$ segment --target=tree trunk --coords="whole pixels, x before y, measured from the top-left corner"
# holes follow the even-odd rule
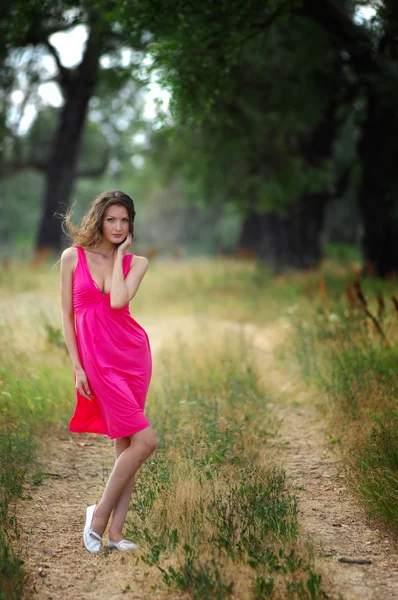
[[[272,266],[276,272],[280,272],[288,268],[309,269],[317,266],[322,257],[322,235],[326,203],[334,196],[329,189],[313,193],[303,191],[289,211],[288,217],[275,212],[261,213],[254,210],[247,215],[242,228],[240,243],[240,248],[250,248],[255,250],[258,257]],[[300,154],[304,164],[314,167],[321,165],[323,161],[331,156],[340,123],[336,116],[337,98],[334,98],[328,105],[324,115],[308,139],[302,139],[300,146]]]
[[[241,235],[240,248],[249,248],[254,250],[259,259],[269,264],[278,274],[288,268],[296,268],[302,270],[309,269],[317,266],[322,256],[322,235],[324,215],[327,196],[323,195],[302,195],[299,199],[287,218],[275,213],[251,213],[244,222]]]
[[[396,165],[398,145],[397,98],[397,84],[396,69],[398,58],[396,38],[398,13],[396,0],[385,1],[378,15],[382,34],[377,42],[365,27],[356,24],[341,3],[330,0],[325,0],[321,3],[316,0],[304,0],[299,9],[339,39],[342,47],[350,56],[352,65],[365,91],[368,103],[366,120],[362,124],[362,134],[358,144],[358,148],[362,169],[362,178],[358,194],[358,201],[364,225],[365,232],[363,243],[365,270],[383,277],[397,274],[398,270],[398,173]]]
[[[398,124],[396,114],[396,106],[387,105],[386,99],[380,99],[375,94],[368,98],[368,111],[367,118],[363,125],[362,135],[359,141],[358,149],[362,164],[362,180],[359,188],[358,199],[364,225],[364,231],[363,247],[366,269],[371,272],[383,277],[398,273],[398,203],[397,199],[398,181],[398,173],[396,164],[398,132]]]
[[[265,219],[263,214],[256,213],[253,209],[245,218],[243,222],[238,246],[242,249],[253,251],[258,254],[264,234]]]
[[[64,88],[65,92],[65,102],[62,109],[59,124],[53,142],[47,170],[43,212],[36,245],[36,254],[51,251],[59,253],[62,243],[62,235],[61,220],[53,215],[57,212],[64,212],[68,207],[73,188],[89,101],[93,93],[97,80],[101,50],[102,35],[101,28],[97,23],[93,23],[82,61]]]

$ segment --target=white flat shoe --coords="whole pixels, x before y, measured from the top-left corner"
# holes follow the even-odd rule
[[[115,548],[121,551],[133,550],[137,549],[137,544],[128,540],[124,539],[119,542],[116,542],[112,541],[108,536],[107,543],[108,544],[106,544],[108,548]]]
[[[102,537],[91,528],[96,503],[87,507],[85,513],[85,525],[84,529],[83,536],[84,545],[87,550],[91,552],[99,552],[101,547]],[[98,539],[96,540],[93,539],[92,535]]]

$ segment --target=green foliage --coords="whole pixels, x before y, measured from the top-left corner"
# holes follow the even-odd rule
[[[46,322],[44,325],[47,333],[47,342],[59,348],[67,349],[64,338],[62,330],[58,327],[54,327],[51,323]]]
[[[25,586],[27,575],[23,567],[24,561],[17,557],[10,545],[10,540],[18,537],[18,525],[15,517],[10,510],[11,504],[21,497],[23,492],[23,484],[28,466],[32,458],[34,450],[34,443],[32,439],[31,428],[23,424],[16,430],[11,423],[3,422],[0,434],[0,558],[0,600],[18,600]]]
[[[274,578],[270,577],[265,580],[263,577],[256,577],[255,585],[254,590],[254,597],[259,600],[265,600],[271,598],[273,593],[275,589],[275,585]]]
[[[321,583],[322,580],[321,575],[315,573],[310,569],[308,569],[309,576],[306,582],[300,581],[294,581],[288,584],[287,587],[288,593],[299,600],[324,600],[328,598],[328,596],[322,588]]]
[[[251,568],[256,578],[256,597],[261,598],[273,587],[273,580],[268,574],[273,572],[283,574],[285,584],[300,581],[310,568],[307,556],[296,547],[298,510],[296,497],[288,488],[284,472],[278,468],[261,469],[257,462],[262,445],[273,433],[264,429],[270,419],[259,384],[257,368],[251,362],[250,351],[242,338],[240,350],[234,353],[232,341],[226,342],[205,355],[197,342],[194,352],[198,362],[192,360],[192,349],[178,345],[174,350],[180,362],[177,376],[174,352],[162,353],[161,390],[150,404],[150,419],[157,432],[159,444],[155,455],[145,463],[140,471],[131,505],[132,518],[128,522],[127,533],[145,547],[141,559],[148,564],[156,564],[162,573],[164,582],[169,588],[187,591],[195,598],[224,598],[234,590],[233,579],[226,570],[226,561]],[[176,511],[173,506],[184,488],[185,476],[190,485],[197,485],[198,496],[189,494],[180,509]],[[164,568],[161,563],[173,553],[179,557],[178,565]]]
[[[190,592],[195,600],[222,600],[232,594],[234,583],[224,584],[219,567],[214,559],[207,563],[202,562],[197,552],[186,543],[184,546],[184,561],[178,570],[168,566],[168,570],[159,567],[163,575],[163,579],[167,586],[178,589]]]
[[[390,524],[398,531],[398,511],[397,507],[398,491],[398,412],[396,408],[389,414],[376,417],[374,426],[355,454],[355,459],[358,472],[358,491],[370,514],[383,519]]]
[[[328,153],[318,147],[311,151],[312,136],[330,109],[331,98],[340,94],[343,76],[338,66],[339,60],[331,39],[312,23],[292,16],[287,23],[281,17],[264,31],[260,30],[254,35],[244,35],[253,25],[240,23],[239,2],[229,9],[227,20],[232,29],[221,34],[216,49],[209,40],[213,36],[204,29],[211,19],[210,29],[220,27],[219,19],[226,7],[195,10],[190,6],[181,10],[174,29],[162,34],[152,49],[155,64],[164,68],[164,82],[173,92],[173,116],[178,126],[168,132],[156,132],[153,137],[153,151],[167,178],[178,168],[184,177],[188,197],[192,200],[199,197],[209,203],[220,202],[230,204],[243,214],[248,208],[260,211],[275,211],[286,215],[302,193],[314,194],[328,190],[336,175]],[[278,4],[268,3],[266,7],[254,7],[265,20],[278,8]],[[228,64],[225,70],[220,67],[218,50],[225,43],[231,54],[224,47],[223,58]],[[187,38],[194,30],[198,40],[192,52],[192,39]],[[205,55],[206,73],[200,68]],[[212,79],[216,73],[219,80],[217,86]],[[198,50],[203,42],[203,53]]]
[[[397,508],[398,488],[398,404],[398,380],[396,367],[398,355],[398,347],[396,343],[396,315],[392,305],[378,321],[388,339],[393,340],[393,345],[387,346],[368,318],[359,310],[349,316],[345,302],[335,302],[329,315],[320,310],[305,318],[298,311],[292,318],[296,329],[294,346],[297,360],[302,369],[303,376],[317,385],[325,392],[337,417],[337,438],[344,446],[348,445],[352,458],[351,463],[354,468],[351,474],[353,486],[372,516],[382,518],[398,530],[398,512]],[[369,310],[377,313],[372,301],[371,289],[382,290],[385,297],[391,294],[391,283],[376,280],[367,282],[363,287],[369,304]],[[350,427],[354,428],[353,439],[349,434]]]
[[[327,243],[325,246],[325,258],[331,259],[334,262],[340,264],[344,264],[356,262],[360,264],[362,256],[360,248],[341,242],[339,243]]]
[[[26,269],[27,256],[35,241],[35,234],[39,222],[41,210],[41,195],[44,190],[42,177],[36,172],[30,170],[8,177],[2,181],[2,193],[0,197],[0,210],[7,217],[1,220],[0,229],[0,249],[2,257],[13,258],[23,258]],[[2,279],[9,276],[4,272],[0,274]]]
[[[270,551],[265,544],[267,537],[271,532],[277,534],[281,538],[294,539],[297,533],[296,528],[297,510],[296,499],[286,492],[284,474],[276,471],[270,474],[265,482],[257,479],[254,471],[249,469],[244,480],[233,486],[226,495],[213,491],[213,498],[208,506],[204,516],[213,526],[217,532],[210,540],[219,550],[223,549],[234,560],[247,551],[249,565],[257,567],[270,561]]]
[[[16,556],[8,544],[4,534],[0,532],[0,600],[19,600],[21,599],[27,577],[23,567],[24,561]],[[2,519],[0,522],[3,527]]]

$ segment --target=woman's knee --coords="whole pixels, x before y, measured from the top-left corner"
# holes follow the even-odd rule
[[[148,455],[153,453],[157,446],[157,440],[155,435],[153,431],[149,430],[145,436],[145,442],[146,448],[148,452]]]
[[[157,440],[155,434],[151,428],[146,428],[137,434],[132,437],[132,445],[138,443],[142,448],[145,454],[148,456],[153,453],[157,446]]]

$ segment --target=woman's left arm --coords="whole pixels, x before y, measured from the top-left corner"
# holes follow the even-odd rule
[[[123,270],[123,257],[131,243],[131,234],[129,233],[125,241],[118,249],[114,265],[112,279],[110,295],[110,303],[112,308],[116,309],[120,309],[130,302],[137,292],[141,282],[149,266],[148,259],[145,257],[133,256],[131,267],[126,279],[124,279]]]

